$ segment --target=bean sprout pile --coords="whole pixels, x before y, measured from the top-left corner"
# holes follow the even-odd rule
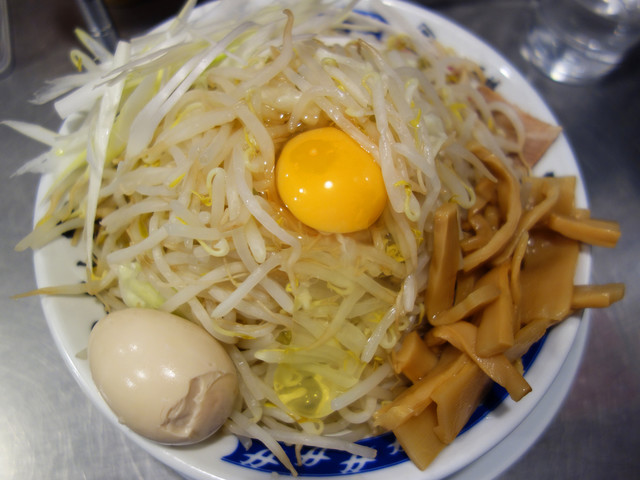
[[[291,471],[295,470],[277,442],[342,449],[371,458],[376,452],[353,442],[380,432],[373,414],[408,387],[393,369],[390,358],[407,332],[414,330],[425,319],[425,294],[433,245],[433,214],[442,204],[454,202],[463,214],[477,201],[474,186],[482,179],[497,180],[468,145],[481,145],[518,178],[527,172],[519,158],[524,143],[524,127],[514,108],[502,101],[487,101],[477,89],[488,82],[482,69],[409,24],[400,27],[392,9],[378,2],[361,12],[353,1],[283,2],[270,7],[224,0],[196,9],[190,0],[176,19],[162,28],[120,44],[113,55],[86,34],[78,32],[87,51],[75,50],[70,55],[79,72],[54,81],[36,97],[39,103],[52,102],[65,123],[61,134],[17,122],[6,123],[52,147],[22,170],[52,174],[55,180],[47,195],[48,211],[17,248],[39,248],[64,233],[85,246],[87,283],[43,288],[40,293],[93,294],[109,312],[133,306],[169,311],[200,325],[225,346],[240,375],[240,399],[225,428],[241,437],[262,440]],[[373,157],[382,171],[388,202],[381,216],[369,229],[347,234],[317,232],[298,221],[280,201],[274,182],[275,164],[285,143],[299,133],[329,125],[345,132]],[[514,134],[507,136],[493,118],[499,112]]]

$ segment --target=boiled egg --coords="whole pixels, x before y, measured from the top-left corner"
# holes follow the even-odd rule
[[[304,224],[319,231],[333,233],[349,233],[365,229],[372,225],[382,213],[387,201],[387,197],[381,169],[372,156],[347,134],[333,126],[310,130],[297,135],[287,142],[283,148],[276,164],[276,185],[280,198],[291,213]]]
[[[103,398],[121,422],[140,435],[164,444],[190,444],[206,439],[220,428],[231,413],[237,394],[237,378],[235,368],[224,348],[202,328],[184,319],[169,313],[149,309],[131,308],[110,313],[95,325],[89,337],[88,356],[92,377]]]

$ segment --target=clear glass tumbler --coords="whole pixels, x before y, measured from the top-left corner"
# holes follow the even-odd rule
[[[598,79],[612,71],[622,60],[627,52],[640,40],[640,0],[537,0],[535,9],[536,19],[521,49],[522,56],[552,79],[563,83],[587,83]]]

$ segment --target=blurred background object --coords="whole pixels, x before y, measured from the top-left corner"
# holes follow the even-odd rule
[[[102,0],[76,0],[76,2],[85,22],[88,33],[93,37],[100,41],[110,52],[114,52],[118,41],[118,36],[114,27],[110,16]]]
[[[581,83],[594,81],[612,71],[622,60],[626,54],[640,39],[640,0],[537,0],[535,22],[524,43],[521,52],[524,57],[553,80],[568,83]]]
[[[7,0],[0,0],[0,75],[4,74],[10,67],[12,60],[11,37],[9,26],[9,16]]]

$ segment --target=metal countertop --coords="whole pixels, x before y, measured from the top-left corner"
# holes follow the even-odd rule
[[[581,367],[563,407],[539,441],[499,478],[506,479],[568,478],[593,479],[636,478],[640,468],[640,325],[635,317],[640,310],[638,253],[640,226],[640,51],[636,51],[616,73],[591,86],[563,86],[545,78],[522,60],[517,50],[532,13],[530,0],[420,1],[476,33],[509,59],[538,90],[559,119],[579,161],[583,173],[594,217],[619,220],[623,234],[616,250],[594,248],[592,283],[626,282],[626,299],[605,310],[593,310],[590,335]],[[0,199],[3,214],[0,240],[0,479],[176,479],[180,477],[128,440],[91,405],[68,372],[53,343],[37,298],[14,300],[10,296],[36,287],[30,253],[14,253],[13,246],[30,231],[37,176],[9,177],[25,161],[40,153],[44,148],[0,126],[0,159],[3,169]],[[73,1],[8,0],[13,48],[13,68],[0,78],[0,117],[36,122],[56,130],[59,121],[50,105],[39,107],[27,102],[45,80],[71,72],[68,51],[76,45],[72,30],[83,23]],[[114,5],[111,10],[117,29],[126,37],[177,12],[180,0],[145,1],[138,5]]]

